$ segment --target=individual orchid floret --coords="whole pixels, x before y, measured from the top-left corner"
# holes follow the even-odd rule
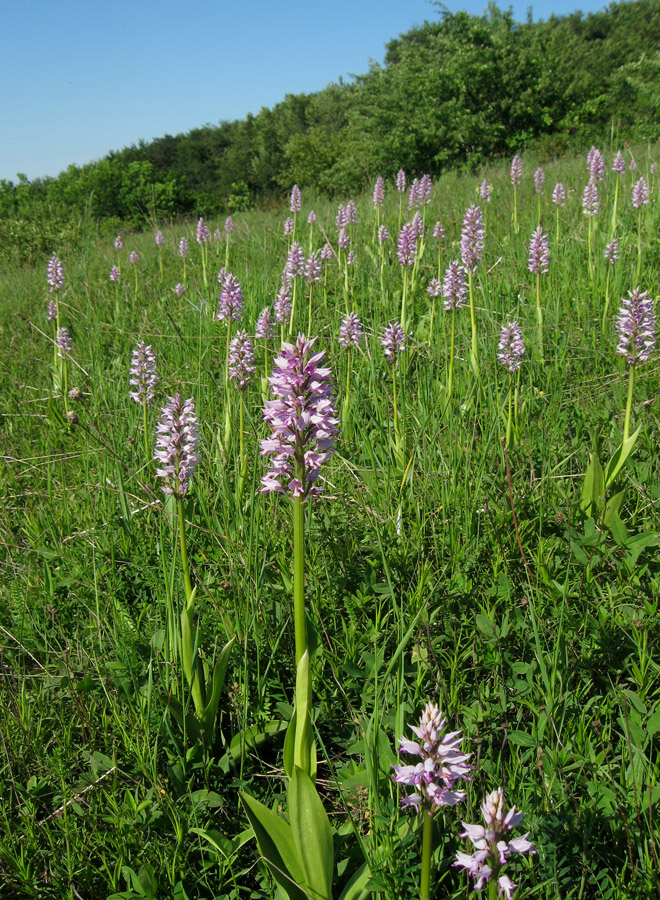
[[[414,227],[408,223],[402,226],[399,237],[397,247],[398,260],[401,266],[409,267],[413,265],[415,259],[416,249],[416,233]]]
[[[188,242],[185,237],[181,237],[179,243],[179,254],[182,259],[186,259],[188,252]]]
[[[520,183],[522,176],[522,159],[517,153],[513,158],[511,163],[510,174],[512,184],[516,186]]]
[[[374,207],[383,207],[385,196],[385,185],[383,177],[378,177],[374,185],[373,194],[373,201]]]
[[[236,277],[229,272],[226,276],[219,294],[219,303],[215,319],[222,320],[230,319],[236,321],[241,319],[243,308],[243,295],[240,283]]]
[[[200,217],[197,224],[196,229],[196,240],[198,244],[207,243],[210,239],[210,232],[203,218]]]
[[[138,255],[136,251],[134,250],[133,249],[129,255],[129,262],[132,266],[138,262]]]
[[[619,243],[618,239],[614,238],[606,245],[603,256],[612,266],[620,257]]]
[[[519,370],[526,349],[522,338],[520,326],[514,321],[502,326],[498,348],[498,359],[503,366],[512,374]]]
[[[482,813],[485,825],[473,825],[463,822],[464,832],[459,835],[463,838],[469,838],[475,850],[471,855],[459,851],[453,865],[463,869],[473,878],[475,890],[480,890],[492,880],[497,882],[499,890],[498,895],[505,896],[507,900],[513,900],[516,886],[506,874],[500,874],[509,861],[512,854],[532,854],[536,852],[532,843],[528,841],[528,834],[506,841],[506,832],[518,826],[523,818],[523,814],[516,811],[515,806],[505,813],[503,792],[500,788],[488,795],[482,806]]]
[[[119,268],[115,264],[111,268],[109,276],[109,280],[114,283],[118,283],[120,281],[121,275]]]
[[[160,247],[164,245],[165,244],[165,240],[163,234],[161,230],[157,230],[155,237],[155,242],[158,247]]]
[[[301,210],[302,202],[302,198],[300,189],[298,185],[295,183],[291,191],[290,200],[290,211],[295,214]]]
[[[637,288],[628,293],[628,298],[622,298],[621,305],[618,312],[615,329],[619,336],[619,341],[616,349],[617,353],[626,357],[628,365],[636,367],[646,362],[656,345],[657,329],[657,323],[653,299],[648,296],[648,292]]]
[[[307,221],[308,225],[312,226],[316,221],[316,214],[314,210],[312,209],[309,213],[307,219]]]
[[[162,414],[157,427],[154,455],[154,459],[160,464],[156,471],[157,476],[164,480],[163,492],[168,495],[172,495],[178,500],[182,500],[188,492],[191,476],[199,461],[199,457],[196,452],[199,441],[197,422],[193,398],[183,401],[178,393],[173,397],[168,398],[168,402],[162,409]]]
[[[47,284],[48,282],[50,292],[57,291],[63,288],[64,284],[64,273],[62,263],[56,255],[53,255],[49,260],[47,267]]]
[[[624,174],[626,170],[626,165],[625,160],[620,150],[618,150],[613,162],[612,167],[612,171],[613,171],[620,175]]]
[[[552,197],[552,201],[556,206],[563,207],[565,203],[566,197],[566,189],[563,183],[559,182],[555,185],[553,190]]]
[[[632,198],[632,204],[635,209],[639,209],[643,206],[648,205],[649,201],[649,190],[648,185],[644,177],[640,177],[633,187]]]
[[[226,217],[224,225],[225,234],[228,235],[233,233],[234,229],[234,222],[231,215]]]
[[[316,338],[308,340],[300,333],[295,344],[284,343],[279,355],[275,358],[273,372],[269,379],[271,399],[266,402],[263,417],[273,431],[271,437],[261,441],[260,455],[270,457],[270,467],[261,480],[263,492],[278,492],[304,499],[320,491],[317,482],[322,464],[328,460],[333,453],[338,430],[338,422],[330,369],[321,365],[325,352],[312,353]]]
[[[338,341],[341,346],[346,349],[354,346],[357,347],[361,345],[363,340],[363,330],[360,320],[355,312],[351,312],[343,318],[341,323]]]
[[[130,392],[130,396],[136,403],[149,405],[153,401],[156,385],[158,380],[156,366],[156,361],[152,346],[141,341],[132,352],[129,384],[136,389]]]
[[[582,204],[584,215],[591,217],[596,216],[599,211],[599,197],[598,188],[595,181],[590,181],[584,188]]]
[[[228,361],[228,370],[229,378],[235,381],[239,390],[244,390],[255,370],[253,344],[245,331],[239,331],[234,338],[230,341]]]
[[[392,322],[385,328],[380,342],[384,349],[385,358],[391,363],[397,363],[398,357],[405,349],[406,336],[404,330],[399,322]]]
[[[533,233],[530,240],[529,249],[528,270],[534,274],[547,274],[549,266],[549,240],[547,235],[542,231],[542,227],[538,226]]]
[[[491,203],[491,188],[487,180],[484,178],[479,187],[480,197],[483,203]]]
[[[61,327],[57,333],[55,342],[57,347],[57,355],[61,358],[65,358],[70,354],[72,347],[72,341],[68,329],[65,327]]]
[[[544,190],[545,176],[544,170],[539,166],[536,170],[534,176],[534,180],[535,190],[537,194],[543,194]]]
[[[461,257],[463,264],[468,271],[475,271],[478,263],[482,258],[484,250],[484,239],[485,233],[483,217],[479,206],[473,205],[468,208],[465,214],[461,231]]]
[[[449,312],[459,309],[467,303],[467,295],[468,291],[467,278],[467,272],[457,259],[450,263],[445,271],[443,282],[444,309]]]
[[[122,249],[123,245],[123,241],[122,240],[121,235],[118,234],[115,238],[114,241],[114,247],[117,252],[118,252]]]
[[[294,219],[290,216],[285,219],[283,226],[283,233],[285,237],[289,237],[293,235],[294,231]]]
[[[265,307],[258,318],[255,327],[255,339],[268,341],[273,336],[275,328],[270,307]]]
[[[395,765],[393,779],[395,783],[412,787],[413,792],[404,796],[401,803],[402,808],[412,807],[429,813],[442,806],[454,806],[465,799],[465,792],[454,788],[457,782],[468,779],[470,768],[468,761],[471,755],[460,751],[461,731],[444,734],[446,722],[437,705],[428,702],[417,725],[410,728],[418,740],[410,740],[404,737],[399,738],[399,751],[421,758],[421,762],[413,765]]]
[[[381,245],[386,243],[390,240],[390,236],[387,227],[384,225],[380,225],[378,232],[378,241]]]
[[[398,192],[402,193],[406,191],[406,175],[405,170],[401,169],[397,172],[396,179],[396,188]]]

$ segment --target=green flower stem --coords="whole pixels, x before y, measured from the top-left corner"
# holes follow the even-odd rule
[[[625,417],[624,421],[623,442],[627,441],[630,435],[630,423],[632,407],[633,392],[635,368],[632,364],[629,368],[629,378],[627,402]]]
[[[592,221],[593,217],[589,215],[588,220],[588,269],[590,278],[593,283],[594,272],[593,268],[592,247]]]
[[[204,241],[201,246],[202,263],[203,277],[203,281],[205,289],[209,288],[208,287],[207,270],[207,258],[208,250],[207,245]]]
[[[514,193],[513,210],[513,217],[514,233],[518,235],[519,228],[518,230],[517,211],[517,187],[514,183],[513,188]]]
[[[296,300],[297,284],[298,278],[294,276],[293,281],[293,287],[292,298],[291,311],[289,325],[289,335],[291,335],[293,331],[293,326],[296,304]]]
[[[537,322],[538,328],[538,346],[541,365],[544,365],[544,355],[543,332],[543,315],[540,296],[540,272],[537,272],[536,279],[537,282],[536,287]]]
[[[541,223],[541,195],[539,192],[538,197],[538,225],[542,224]]]
[[[557,205],[556,210],[556,242],[558,245],[559,241],[559,205]]]
[[[162,248],[159,244],[158,249],[159,266],[160,276],[160,280],[162,283],[163,279],[163,269],[162,252]]]
[[[498,882],[494,872],[489,882],[488,893],[488,900],[498,900]]]
[[[342,406],[342,432],[347,428],[347,424],[350,402],[351,361],[351,352],[352,348],[350,345],[347,350],[347,370],[344,402]]]
[[[617,209],[619,189],[619,184],[620,178],[617,174],[615,185],[615,193],[613,205],[612,217],[611,221],[610,240],[614,237],[617,225]]]
[[[455,341],[456,319],[456,310],[452,308],[451,338],[449,367],[447,385],[447,404],[450,404],[453,391],[454,364],[455,356]]]
[[[150,464],[150,451],[148,427],[147,402],[146,393],[145,391],[142,398],[143,416],[144,446],[145,446],[145,461],[147,466]]]
[[[641,272],[642,258],[642,207],[640,207],[638,215],[638,256],[636,274],[636,280],[639,281],[640,276]]]
[[[478,343],[475,311],[474,304],[473,279],[473,273],[469,269],[468,274],[469,300],[471,323],[471,344],[470,361],[475,375],[479,381]]]
[[[67,414],[69,410],[68,405],[68,362],[66,356],[62,360],[63,382],[63,392],[65,412]]]
[[[310,283],[309,290],[308,315],[308,325],[307,334],[311,336],[312,322],[312,309],[313,289],[313,285],[314,284]]]
[[[230,233],[226,232],[225,247],[225,264],[224,266],[226,271],[229,271],[229,250],[230,242],[231,238]]]
[[[297,666],[307,649],[304,590],[305,569],[304,562],[304,508],[302,498],[297,496],[293,501],[293,535],[294,549],[293,570],[294,614],[295,634],[296,664]],[[296,466],[296,477],[301,479],[304,484],[304,473],[299,462]]]
[[[407,309],[406,311],[406,302],[408,299],[408,266],[403,266],[403,292],[401,296],[401,326],[407,335],[408,332],[408,323],[406,320]]]
[[[177,506],[179,526],[179,538],[186,599],[186,605],[189,601],[192,594],[192,586],[190,576],[185,534],[185,523],[183,505],[183,500],[177,497]]]
[[[606,279],[606,283],[605,300],[603,312],[602,323],[602,331],[605,332],[607,324],[607,315],[609,307],[609,286],[611,269],[612,267],[608,261],[608,265]]]
[[[421,868],[420,891],[420,900],[431,900],[431,891],[430,887],[431,875],[431,864],[433,833],[433,816],[431,810],[423,809],[422,861]]]
[[[512,402],[513,390],[512,379],[510,379],[508,398],[508,414],[506,430],[506,446],[510,447],[512,443]]]

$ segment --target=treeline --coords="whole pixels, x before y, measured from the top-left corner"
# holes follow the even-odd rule
[[[447,167],[469,166],[534,145],[543,153],[555,155],[571,147],[609,138],[612,128],[617,145],[624,140],[655,140],[660,133],[660,3],[656,0],[612,4],[606,11],[584,16],[580,12],[542,22],[519,23],[492,3],[483,16],[447,12],[439,3],[439,18],[390,41],[383,66],[375,63],[367,74],[312,94],[288,95],[281,103],[254,116],[132,146],[87,166],[71,166],[57,178],[0,184],[0,239],[28,241],[36,236],[46,245],[54,240],[53,229],[75,232],[83,218],[122,220],[138,225],[153,217],[162,220],[184,214],[217,214],[284,196],[293,183],[327,194],[357,190],[381,175],[391,178],[401,166],[410,174],[438,174]]]

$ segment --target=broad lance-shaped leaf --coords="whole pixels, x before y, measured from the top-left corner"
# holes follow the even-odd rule
[[[592,453],[589,465],[585,474],[582,487],[582,493],[580,507],[584,512],[594,511],[600,508],[604,500],[605,490],[605,478],[602,466],[596,453]]]
[[[223,648],[215,662],[211,685],[211,695],[204,710],[202,718],[202,725],[208,733],[212,733],[214,729],[221,692],[224,685],[229,658],[235,639],[232,637]],[[208,697],[208,688],[206,692]]]
[[[288,807],[291,830],[298,854],[303,863],[305,874],[305,884],[313,900],[332,900],[332,883],[334,863],[334,849],[332,831],[329,819],[315,786],[309,776],[296,766],[288,786]]]
[[[312,737],[311,716],[311,677],[309,669],[309,654],[306,650],[297,666],[296,681],[296,692],[294,709],[285,738],[283,760],[286,774],[290,779],[296,765],[304,771],[315,781],[317,768],[316,744]]]
[[[305,879],[305,869],[294,840],[291,827],[283,818],[255,799],[241,792],[240,797],[255,835],[260,853],[268,864],[274,878],[291,900],[306,900],[305,892],[301,888]]]
[[[623,441],[607,465],[605,475],[605,488],[609,487],[615,479],[631,453],[641,430],[641,424],[638,428],[627,440]]]

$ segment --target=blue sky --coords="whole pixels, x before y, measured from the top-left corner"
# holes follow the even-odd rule
[[[31,178],[57,174],[71,163],[83,164],[104,156],[109,151],[168,133],[175,134],[209,123],[240,118],[275,104],[288,93],[313,92],[342,77],[367,72],[370,60],[382,61],[386,42],[414,25],[438,18],[437,8],[427,0],[225,0],[113,0],[112,4],[89,0],[0,0],[3,37],[0,58],[0,178],[15,180],[19,171]],[[603,0],[545,0],[532,5],[535,20],[580,9],[586,13],[607,7]],[[446,7],[453,12],[463,9],[478,15],[487,7],[484,0],[447,0]],[[528,2],[512,3],[515,18],[525,20]]]

